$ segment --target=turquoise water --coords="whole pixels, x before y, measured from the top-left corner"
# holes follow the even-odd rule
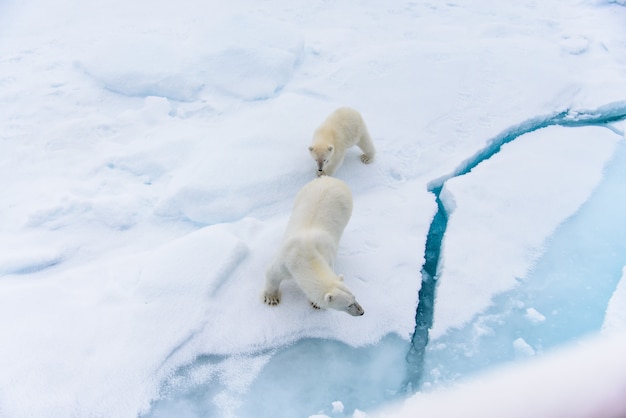
[[[157,418],[175,417],[179,418],[236,416],[242,418],[304,418],[318,414],[325,414],[334,418],[353,417],[355,411],[378,407],[398,397],[398,392],[406,371],[405,356],[410,344],[396,335],[388,335],[375,345],[366,347],[354,348],[337,341],[317,339],[303,339],[292,345],[278,350],[270,359],[249,387],[235,399],[224,398],[220,393],[228,389],[218,382],[219,378],[197,385],[182,384],[179,390],[175,388],[163,399],[154,403],[152,409],[146,416]],[[219,362],[224,359],[207,356],[177,373],[182,382],[192,380],[194,370]],[[334,405],[337,401],[341,402],[341,411]]]

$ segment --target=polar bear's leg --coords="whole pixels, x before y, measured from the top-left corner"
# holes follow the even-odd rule
[[[290,277],[290,274],[284,266],[274,263],[266,270],[266,282],[263,294],[263,302],[269,305],[279,305],[281,296],[279,286],[283,279]]]
[[[366,128],[365,128],[361,136],[361,137],[357,143],[357,145],[363,152],[360,158],[363,163],[368,164],[372,162],[374,158],[375,154],[375,148],[373,144],[372,140]]]
[[[323,175],[324,174],[328,176],[332,176],[337,169],[342,163],[344,159],[345,155],[346,154],[341,154],[337,149],[331,160],[324,169]]]

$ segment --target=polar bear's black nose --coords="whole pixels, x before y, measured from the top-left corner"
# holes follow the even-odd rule
[[[361,316],[365,313],[363,309],[358,302],[355,301],[354,303],[348,306],[347,313],[348,313],[353,316]]]

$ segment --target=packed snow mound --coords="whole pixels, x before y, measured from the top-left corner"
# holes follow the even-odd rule
[[[85,57],[76,64],[106,89],[124,95],[134,97],[159,96],[174,100],[187,102],[210,98],[216,95],[245,100],[257,100],[271,97],[281,90],[288,82],[303,53],[304,43],[301,35],[295,27],[281,21],[243,15],[235,15],[210,25],[206,31],[192,31],[184,36],[175,37],[166,32],[135,32],[128,29],[114,36],[100,39]],[[263,38],[257,35],[263,32]]]

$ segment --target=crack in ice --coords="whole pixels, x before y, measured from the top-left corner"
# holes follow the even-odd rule
[[[605,127],[620,135],[625,135],[624,131],[610,124],[626,119],[626,101],[611,103],[593,110],[567,110],[548,116],[533,118],[506,130],[488,142],[488,144],[471,157],[461,163],[452,173],[429,182],[428,189],[435,197],[438,209],[430,225],[425,248],[425,261],[422,267],[422,285],[419,292],[419,300],[415,317],[415,330],[412,336],[409,350],[406,357],[407,365],[407,372],[401,391],[410,394],[420,389],[424,368],[424,355],[429,339],[429,331],[432,326],[439,261],[441,253],[441,247],[446,230],[449,215],[444,206],[440,196],[442,190],[446,182],[450,179],[468,174],[473,169],[499,152],[503,145],[513,141],[523,135],[550,126],[556,125],[566,127],[599,126]]]

